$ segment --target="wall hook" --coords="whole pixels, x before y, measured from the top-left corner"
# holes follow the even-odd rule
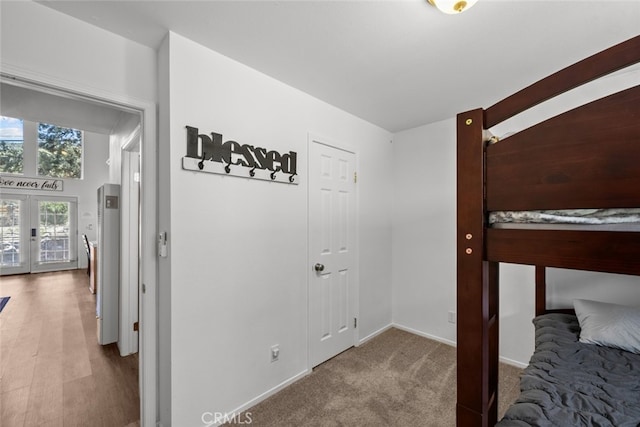
[[[271,180],[275,180],[276,178],[276,173],[281,170],[279,167],[277,168],[270,174]]]
[[[255,175],[255,171],[256,167],[255,166],[249,171],[249,175],[252,177],[256,176]]]
[[[289,182],[292,183],[293,183],[295,178],[294,177],[298,174],[294,173],[289,177]]]
[[[226,173],[229,174],[231,170],[230,167],[232,163],[230,162],[228,162],[225,166],[224,168]]]
[[[203,150],[203,154],[201,160],[197,163],[199,170],[202,170],[204,167],[204,161],[206,157],[206,154]]]

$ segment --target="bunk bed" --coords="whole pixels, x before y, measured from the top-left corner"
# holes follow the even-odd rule
[[[546,307],[545,268],[550,267],[636,275],[640,275],[640,229],[632,224],[613,227],[587,226],[498,226],[489,223],[490,213],[501,211],[511,212],[586,209],[636,209],[640,207],[640,85],[591,102],[539,123],[493,144],[488,141],[487,130],[536,105],[582,85],[640,62],[640,35],[576,63],[508,97],[487,109],[476,109],[457,115],[457,394],[456,417],[458,426],[494,426],[497,421],[498,390],[499,262],[535,265],[536,315],[542,316],[549,312]],[[567,314],[551,314],[551,320],[541,317],[543,329],[558,320],[564,328],[579,334],[571,318],[561,318]]]

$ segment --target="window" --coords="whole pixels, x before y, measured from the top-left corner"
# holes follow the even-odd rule
[[[15,173],[19,174],[23,173],[23,148],[24,142],[23,133],[23,120],[15,118],[0,116],[0,173]]]
[[[63,178],[73,178],[80,179],[82,175],[82,132],[76,129],[60,127],[52,124],[38,123],[38,153],[37,174],[41,176]]]
[[[0,116],[0,173],[28,174],[32,176],[34,172],[39,176],[48,177],[82,179],[82,173],[83,132],[77,129],[61,127],[53,124],[31,122],[16,118]],[[35,152],[35,144],[37,143],[37,165],[34,170],[35,159],[27,161],[27,171],[24,170],[24,154],[25,150],[24,131],[25,126],[31,131],[27,134],[32,134],[37,126],[38,142],[31,140],[26,141],[27,153]]]

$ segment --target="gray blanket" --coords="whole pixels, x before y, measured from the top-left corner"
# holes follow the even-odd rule
[[[497,211],[489,213],[489,224],[504,223],[553,224],[581,224],[590,225],[613,224],[640,224],[640,208],[626,208],[624,209],[577,209],[555,210],[533,211]]]
[[[536,330],[536,350],[521,378],[521,395],[507,411],[503,419],[497,425],[501,427],[522,426],[640,426],[640,355],[621,350],[578,342],[580,329],[576,316],[563,314],[546,314],[533,319]]]

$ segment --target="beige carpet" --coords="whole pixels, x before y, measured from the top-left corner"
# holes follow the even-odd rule
[[[248,410],[252,426],[408,426],[455,426],[456,378],[456,351],[454,347],[396,329],[390,329],[359,347],[348,350],[314,369],[311,374]],[[499,415],[503,414],[509,404],[516,398],[519,391],[519,368],[500,364]]]

